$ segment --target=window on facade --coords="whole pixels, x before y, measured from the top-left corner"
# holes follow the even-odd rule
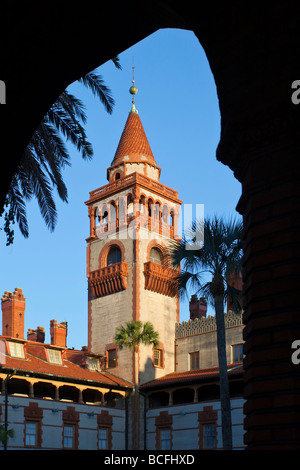
[[[10,355],[15,357],[24,358],[24,347],[22,343],[13,342],[9,342]]]
[[[107,441],[108,443],[108,429],[103,427],[99,427],[98,432],[98,448],[104,450],[108,448]]]
[[[63,444],[64,448],[68,448],[69,449],[73,448],[74,444],[74,426],[72,425],[64,425],[63,436]]]
[[[162,260],[161,259],[161,255],[160,250],[156,248],[152,248],[150,252],[150,261],[151,261],[155,263],[161,264]]]
[[[49,360],[49,362],[57,364],[62,364],[61,351],[53,349],[47,349],[48,356]]]
[[[121,251],[119,247],[115,246],[114,246],[110,248],[107,258],[107,266],[109,266],[113,264],[121,262]]]
[[[37,422],[26,422],[25,425],[25,445],[28,446],[35,447],[37,444]]]
[[[94,357],[88,357],[86,358],[88,367],[91,370],[98,370],[100,369],[99,364],[99,359]]]
[[[242,362],[243,358],[243,344],[232,345],[232,355],[233,363],[237,363]]]
[[[145,210],[145,200],[144,196],[141,196],[140,200],[139,201],[139,210],[140,214],[144,214]]]
[[[106,211],[104,211],[103,215],[102,222],[104,225],[107,224],[108,220],[108,212]]]
[[[152,217],[152,210],[153,202],[150,198],[148,201],[148,216],[151,217]]]
[[[129,218],[133,217],[134,215],[134,203],[133,199],[131,195],[129,195],[127,199],[127,214]]]
[[[117,212],[117,210],[115,204],[112,202],[110,205],[110,219],[111,223],[116,220]]]
[[[216,444],[215,427],[215,425],[213,424],[204,424],[203,427],[203,447],[206,448],[215,448]]]
[[[189,359],[190,365],[189,363],[190,369],[190,370],[194,370],[199,369],[199,351],[197,351],[189,354]]]
[[[157,367],[162,367],[163,365],[163,351],[161,349],[155,348],[154,349],[154,366]]]
[[[172,211],[169,216],[169,224],[170,226],[174,226],[174,214]]]
[[[107,358],[108,368],[111,368],[116,367],[116,349],[112,349],[107,351]]]
[[[171,448],[171,429],[169,428],[161,428],[160,431],[160,446],[161,450],[170,450]]]

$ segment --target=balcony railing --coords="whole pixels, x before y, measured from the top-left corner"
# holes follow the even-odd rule
[[[139,184],[147,188],[160,194],[160,195],[164,195],[173,199],[178,199],[178,192],[150,178],[145,176],[138,173],[134,173],[128,175],[121,179],[110,183],[106,185],[94,190],[89,193],[90,197],[89,204],[93,201],[107,196],[107,195],[125,188],[134,184]]]

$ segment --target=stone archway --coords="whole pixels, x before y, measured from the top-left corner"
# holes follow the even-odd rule
[[[300,338],[299,307],[299,187],[299,137],[300,111],[291,101],[291,83],[300,76],[299,44],[300,38],[298,23],[300,8],[299,3],[274,1],[271,6],[251,3],[251,8],[236,0],[216,6],[208,2],[196,10],[194,3],[165,0],[157,0],[138,7],[112,2],[101,6],[101,16],[87,5],[77,9],[68,1],[47,4],[35,1],[27,2],[16,9],[8,4],[2,7],[2,15],[5,20],[0,33],[3,47],[1,79],[6,83],[6,105],[1,107],[1,153],[5,161],[5,170],[0,173],[0,204],[1,208],[13,173],[29,138],[47,110],[63,90],[74,80],[160,28],[173,27],[193,30],[204,48],[216,83],[221,113],[221,136],[216,158],[230,167],[242,185],[242,196],[237,208],[244,218],[244,292],[245,354],[246,442],[249,449],[299,449],[299,420],[300,416],[298,364],[291,362],[292,342]],[[109,28],[105,29],[101,18],[108,19]]]

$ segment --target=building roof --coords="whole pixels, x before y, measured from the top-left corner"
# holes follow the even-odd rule
[[[56,380],[72,382],[89,382],[90,385],[124,389],[131,388],[132,384],[108,372],[102,371],[91,370],[87,368],[86,357],[91,355],[88,352],[58,347],[48,344],[31,341],[21,341],[24,345],[24,358],[11,356],[7,348],[7,341],[13,341],[12,338],[0,336],[0,372],[4,373],[9,370],[16,369],[16,375],[26,375],[42,377],[51,377],[51,380]],[[55,349],[62,352],[62,364],[57,364],[49,362],[46,349]]]
[[[208,380],[213,379],[217,380],[219,376],[219,367],[214,367],[212,368],[203,369],[181,372],[173,372],[161,377],[143,384],[140,388],[144,390],[153,389],[171,386],[176,385],[183,385],[191,383],[195,383]],[[239,364],[228,365],[228,372],[229,376],[241,375],[243,372],[243,367],[241,363]]]
[[[125,162],[129,162],[148,163],[156,166],[156,163],[139,115],[135,112],[130,112],[127,119],[124,129],[122,134],[113,160],[110,166],[113,166]]]

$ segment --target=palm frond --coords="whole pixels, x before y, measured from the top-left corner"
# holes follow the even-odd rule
[[[116,328],[115,336],[115,340],[119,348],[122,349],[125,347],[129,347],[129,350],[134,351],[139,344],[142,343],[148,345],[158,345],[158,333],[154,330],[153,325],[149,322],[143,323],[139,321],[129,321],[120,327]]]
[[[111,59],[114,64],[115,65],[117,69],[122,70],[122,67],[120,63],[119,58],[117,55],[116,57],[115,57]]]
[[[3,212],[5,220],[3,228],[7,236],[8,244],[13,242],[13,230],[9,227],[16,219],[22,234],[28,237],[28,225],[26,217],[26,202],[34,196],[37,198],[41,213],[49,229],[54,230],[57,214],[53,194],[53,187],[57,190],[59,197],[67,203],[67,189],[62,176],[62,171],[65,166],[70,164],[70,158],[61,136],[74,145],[84,159],[91,159],[93,155],[92,144],[88,142],[84,126],[87,122],[86,109],[82,101],[69,92],[65,90],[47,113],[27,146],[6,199],[6,208]],[[104,83],[103,79],[96,71],[92,71],[80,79],[78,81],[88,88],[104,105],[107,112],[111,114],[115,103],[110,90]],[[119,58],[115,56],[112,60],[117,69],[121,69]]]
[[[62,107],[65,112],[68,116],[73,116],[78,119],[85,125],[87,121],[87,117],[85,112],[86,108],[82,101],[76,97],[67,90],[65,90],[60,96],[58,101],[54,103],[53,108]]]
[[[41,167],[35,159],[31,159],[31,181],[32,187],[38,203],[41,214],[46,224],[50,231],[53,231],[55,227],[57,218],[56,205],[53,198],[51,185]]]
[[[18,224],[20,231],[24,237],[24,238],[28,238],[29,234],[29,230],[28,225],[26,213],[26,204],[24,203],[24,199],[22,194],[19,190],[18,186],[15,184],[12,191],[9,195],[11,203],[10,204],[12,210],[15,218]]]
[[[38,144],[39,150],[42,144],[43,158],[39,157],[40,153],[36,147],[35,152],[31,157],[37,159],[44,170],[47,174],[53,185],[57,189],[59,197],[66,202],[68,201],[67,189],[62,177],[61,171],[64,166],[70,164],[68,154],[65,149],[64,143],[58,134],[57,129],[44,121],[40,125],[37,133],[40,138],[35,140]]]
[[[71,141],[72,144],[76,146],[77,150],[81,153],[83,159],[90,159],[93,155],[93,151],[92,146],[86,139],[86,134],[84,129],[79,122],[73,115],[69,115],[63,110],[58,108],[56,109],[52,108],[49,112],[49,120],[55,123],[58,130],[64,135],[66,139]]]
[[[195,221],[191,226],[191,230],[186,232],[188,238],[185,237],[179,242],[172,241],[170,245],[170,265],[174,268],[181,266],[181,272],[174,281],[174,288],[179,289],[179,294],[180,298],[186,298],[190,292],[196,293],[204,297],[209,303],[213,305],[215,296],[224,296],[227,288],[227,280],[230,273],[238,274],[241,270],[242,255],[241,248],[241,242],[242,224],[234,219],[228,221],[221,217],[214,216],[199,222]],[[203,245],[199,250],[196,244],[196,250],[193,244],[197,240],[205,240]],[[191,243],[190,247],[186,248],[188,243]],[[207,281],[207,276],[211,278]]]
[[[94,71],[88,73],[79,79],[77,80],[90,89],[96,97],[100,99],[101,103],[105,106],[106,111],[111,115],[115,102],[111,94],[111,90],[104,84],[104,81],[101,76]]]

